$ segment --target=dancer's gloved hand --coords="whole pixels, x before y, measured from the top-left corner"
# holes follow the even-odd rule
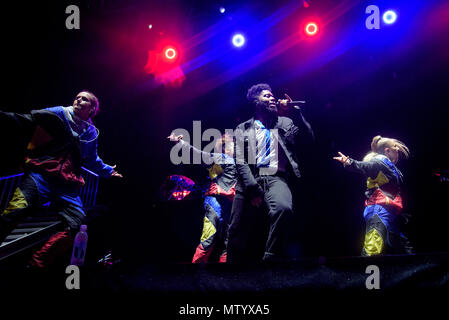
[[[123,178],[123,176],[115,170],[116,166],[117,165],[112,166],[113,170],[114,169],[111,175],[113,177]]]
[[[347,165],[349,165],[349,159],[351,159],[347,156],[346,156],[340,152],[337,153],[341,156],[339,157],[334,157],[332,158],[340,162],[346,166]]]
[[[179,135],[177,136],[173,133],[171,133],[171,135],[167,137],[170,141],[175,142],[179,142],[181,139],[182,141],[183,135]]]

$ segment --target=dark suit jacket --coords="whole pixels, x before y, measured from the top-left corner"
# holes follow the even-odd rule
[[[236,163],[238,179],[236,189],[237,191],[247,193],[251,198],[262,194],[263,190],[258,184],[255,178],[258,176],[258,168],[256,168],[256,138],[254,122],[254,118],[252,118],[238,125],[235,131],[236,143]],[[300,137],[304,135],[314,139],[314,135],[310,126],[298,110],[298,121],[294,121],[287,117],[279,116],[276,124],[272,129],[278,129],[279,145],[279,149],[283,150],[288,160],[292,174],[299,179],[301,175],[298,165],[298,149]]]

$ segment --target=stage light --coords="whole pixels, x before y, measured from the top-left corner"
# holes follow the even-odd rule
[[[224,11],[226,11],[224,7],[220,7],[219,11],[221,12],[219,13],[223,13],[222,14],[226,12]]]
[[[170,60],[173,60],[176,56],[176,50],[174,48],[170,47],[168,48],[166,48],[164,52],[166,58]]]
[[[190,178],[180,175],[171,175],[166,178],[160,188],[160,194],[163,200],[182,200],[186,197],[194,190],[195,184]]]
[[[314,22],[310,22],[305,26],[305,30],[306,34],[310,36],[314,36],[318,31],[318,25]]]
[[[245,39],[243,35],[241,34],[235,34],[232,39],[232,42],[235,47],[240,47],[244,45],[245,41]]]
[[[391,24],[395,22],[397,18],[397,14],[392,10],[389,10],[385,12],[382,17],[384,22],[387,24]]]
[[[176,191],[172,193],[171,198],[171,199],[176,200],[182,200],[189,195],[191,191],[185,190],[183,191]]]
[[[153,25],[152,27],[152,24],[149,24],[148,28],[151,29],[152,29]]]

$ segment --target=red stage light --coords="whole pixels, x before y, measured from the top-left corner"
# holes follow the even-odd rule
[[[156,83],[168,84],[175,86],[180,86],[186,78],[180,66],[182,58],[182,51],[178,51],[178,45],[170,41],[165,40],[160,42],[155,50],[149,50],[147,62],[143,70],[148,74],[152,74]]]
[[[314,36],[318,31],[318,26],[315,22],[311,22],[306,25],[305,30],[306,34],[310,36]]]
[[[170,47],[171,48],[166,48],[165,51],[165,56],[166,58],[171,60],[175,58],[176,56],[176,51],[175,49]]]

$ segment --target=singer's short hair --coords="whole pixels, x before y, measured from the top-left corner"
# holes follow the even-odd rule
[[[263,90],[268,90],[271,92],[272,90],[270,86],[268,84],[264,83],[260,83],[250,87],[247,93],[247,100],[252,104],[254,103],[257,98]]]

